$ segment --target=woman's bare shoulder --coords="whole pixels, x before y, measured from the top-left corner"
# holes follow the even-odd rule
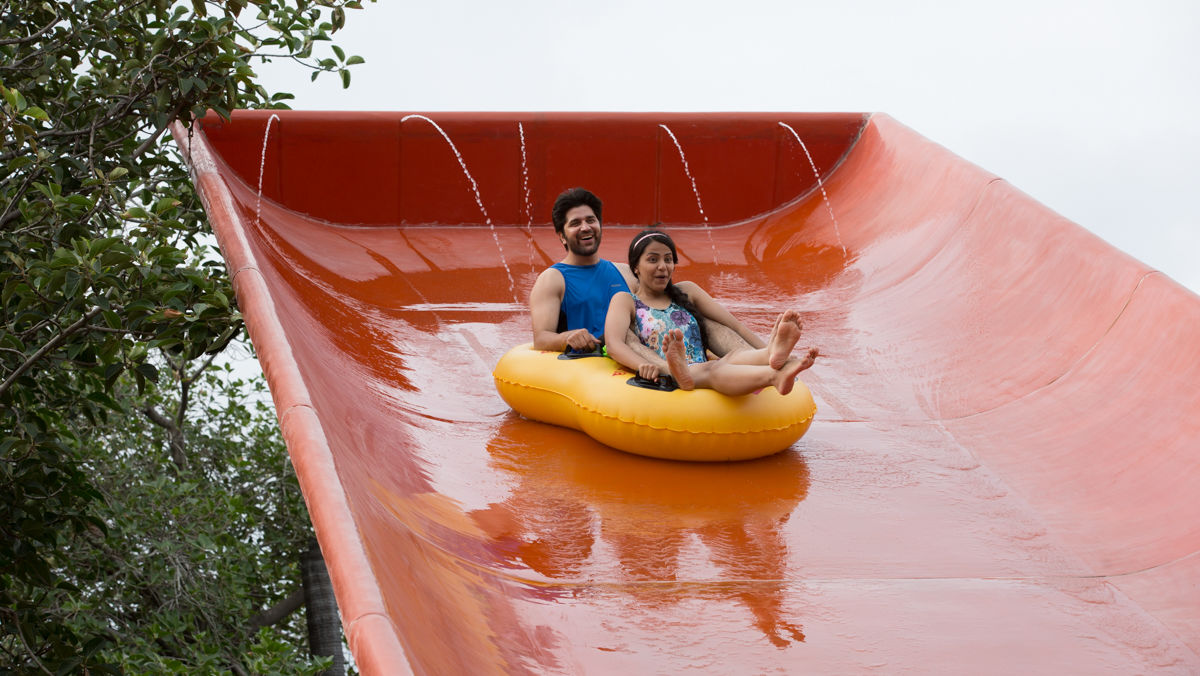
[[[689,295],[693,293],[698,292],[707,296],[707,292],[695,282],[689,281],[680,281],[675,283],[676,286]]]
[[[630,292],[621,291],[614,294],[610,299],[610,307],[616,306],[619,307],[632,306],[634,305],[633,296]]]

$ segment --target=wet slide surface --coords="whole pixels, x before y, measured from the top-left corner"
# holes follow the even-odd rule
[[[226,256],[330,570],[355,660],[365,674],[602,673],[1196,673],[1200,667],[1200,297],[885,115],[727,115],[302,113],[235,112],[231,123],[209,118],[194,135],[176,130]],[[817,419],[802,440],[780,455],[742,463],[694,464],[648,459],[605,448],[581,433],[521,419],[495,393],[490,370],[507,348],[530,339],[524,301],[537,273],[562,257],[548,214],[555,194],[576,184],[605,199],[603,255],[622,261],[632,233],[661,222],[681,245],[677,278],[697,281],[764,337],[780,310],[797,308],[823,358],[803,376],[818,405]]]

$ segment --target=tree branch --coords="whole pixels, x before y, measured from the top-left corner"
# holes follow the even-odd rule
[[[102,308],[96,307],[88,311],[78,320],[69,326],[61,333],[47,343],[31,356],[8,377],[0,386],[0,399],[4,396],[11,387],[13,383],[39,360],[59,346],[66,338],[82,329],[89,321],[101,312]]]
[[[189,385],[193,384],[199,379],[203,372],[209,368],[219,353],[215,352],[206,357],[203,361],[193,372],[185,377],[181,369],[180,374],[181,381]]]
[[[39,658],[35,651],[31,648],[26,638],[24,629],[19,620],[19,613],[15,611],[11,611],[4,614],[10,614],[16,627],[16,633],[29,656],[40,669],[43,673],[53,676],[52,673]]]
[[[178,407],[175,418],[175,425],[177,429],[181,427],[185,418],[186,412],[190,402],[190,390],[191,382],[185,378],[182,369],[179,373],[180,377],[180,398]]]
[[[185,99],[181,99],[173,111],[167,118],[165,123],[157,129],[136,148],[130,157],[135,160],[139,158],[148,150],[156,144],[159,138],[166,130],[173,121],[175,121],[184,110],[189,107]]]
[[[56,20],[51,22],[34,34],[24,37],[18,38],[0,39],[0,45],[20,44],[33,41],[48,33],[58,22],[58,15],[55,11]]]
[[[41,167],[35,166],[32,171],[28,172],[22,184],[13,195],[11,199],[0,216],[0,227],[7,225],[10,220],[15,220],[21,213],[17,210],[18,204],[34,180],[42,171]]]
[[[141,410],[151,421],[167,431],[172,460],[178,470],[184,470],[187,465],[187,460],[184,435],[182,429],[172,420],[164,416],[152,406],[146,406]]]
[[[275,625],[282,621],[305,604],[305,592],[302,585],[273,606],[261,612],[250,620],[250,624],[253,629]]]

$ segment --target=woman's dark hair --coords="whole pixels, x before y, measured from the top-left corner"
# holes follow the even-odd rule
[[[654,229],[647,229],[640,232],[632,239],[628,252],[628,264],[635,277],[637,276],[637,264],[648,245],[656,241],[665,244],[669,249],[677,264],[679,259],[676,246],[670,236],[660,230]],[[674,284],[673,280],[666,286],[666,292],[671,301],[677,304],[690,313],[696,319],[700,334],[703,349],[707,354],[708,346],[708,338],[703,316],[692,302],[687,294]]]

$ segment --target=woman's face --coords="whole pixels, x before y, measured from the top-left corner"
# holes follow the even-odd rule
[[[660,292],[663,292],[671,281],[676,260],[669,247],[663,242],[656,240],[652,240],[639,257],[636,271],[640,286]]]

